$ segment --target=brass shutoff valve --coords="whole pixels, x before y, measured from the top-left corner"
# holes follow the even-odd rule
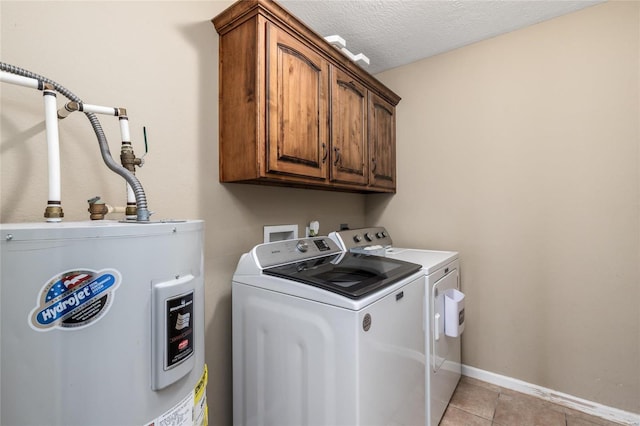
[[[142,167],[145,161],[141,158],[136,158],[133,148],[130,142],[123,142],[121,148],[121,153],[120,157],[122,166],[126,168],[130,172],[135,174],[135,166]]]

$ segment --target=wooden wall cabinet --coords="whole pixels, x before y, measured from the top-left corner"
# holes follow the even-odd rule
[[[330,64],[320,55],[297,40],[288,33],[272,23],[266,22],[267,46],[266,75],[266,139],[267,153],[266,174],[278,174],[324,180],[327,174],[328,134],[326,123],[328,107],[327,84]]]
[[[219,55],[219,77],[220,181],[253,183],[360,192],[395,192],[395,107],[401,98],[344,56],[276,3],[270,0],[243,0],[234,4],[212,20],[220,36]]]

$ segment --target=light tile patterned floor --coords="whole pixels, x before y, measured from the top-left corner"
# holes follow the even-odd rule
[[[530,396],[467,377],[463,376],[440,423],[440,426],[618,426],[619,424],[573,410]]]

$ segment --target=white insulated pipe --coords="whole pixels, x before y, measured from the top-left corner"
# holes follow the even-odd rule
[[[131,187],[127,182],[126,186],[127,194],[127,205],[130,206],[136,206],[136,202],[135,195]],[[129,220],[134,220],[136,219],[136,215],[126,215],[126,219]]]
[[[127,116],[122,116],[124,117],[120,117],[119,121],[121,136],[121,140],[123,143],[126,142],[131,143],[130,130]]]
[[[129,126],[128,117],[122,115],[119,120],[121,136],[122,143],[127,143],[131,144],[130,130]],[[136,202],[135,195],[131,186],[127,182],[126,186],[127,192],[127,206],[135,206]],[[126,219],[131,220],[135,219],[135,216],[126,215]]]
[[[59,139],[56,94],[54,90],[45,88],[43,93],[45,112],[45,121],[46,135],[48,150],[48,169],[49,191],[47,207],[61,207],[61,183],[60,162]],[[61,217],[46,217],[47,222],[61,222]]]
[[[70,115],[72,112],[77,111],[88,113],[100,114],[114,116],[120,116],[126,113],[125,109],[90,104],[75,102],[68,102],[65,106],[58,111],[58,117],[62,119]]]
[[[122,143],[125,144],[131,145],[131,139],[128,118],[126,115],[126,109],[122,108],[109,107],[97,105],[75,102],[68,102],[65,106],[57,111],[57,116],[61,119],[68,117],[72,112],[79,111],[85,113],[90,113],[107,115],[119,117],[119,123]],[[136,206],[136,199],[135,192],[131,186],[127,181],[126,185],[127,199],[127,206]],[[126,220],[136,220],[136,215],[126,215]]]
[[[77,96],[61,85],[47,78],[26,70],[0,61],[0,81],[42,90],[46,89],[55,90],[59,92],[71,101],[65,108],[56,113],[57,118],[64,118],[74,111],[78,110],[78,106],[82,107],[82,102]],[[148,222],[150,214],[148,209],[146,197],[143,187],[133,173],[115,162],[111,155],[105,135],[95,113],[88,111],[84,111],[96,134],[100,150],[103,160],[109,169],[123,177],[132,188],[136,199],[136,220],[140,222]],[[45,218],[60,218],[64,216],[59,202],[55,203],[49,202],[45,214]],[[126,110],[106,107],[98,107],[91,105],[88,109],[111,115],[126,115]],[[49,118],[47,122],[53,124],[55,121],[56,131],[55,144],[60,145],[57,136],[57,121]],[[59,150],[56,155],[59,161]],[[69,108],[72,104],[76,109]],[[50,221],[61,221],[59,219]]]
[[[99,114],[117,116],[119,115],[119,109],[117,108],[82,103],[81,106],[81,111],[85,112],[89,112]]]
[[[40,80],[3,71],[0,71],[0,82],[4,82],[43,91],[43,98],[45,114],[45,130],[47,142],[48,160],[48,197],[47,206],[45,210],[45,217],[47,222],[61,222],[63,215],[61,203],[61,174],[58,121],[57,112],[57,96],[53,86],[44,83]]]
[[[22,76],[3,71],[0,71],[0,82],[4,82],[31,88],[41,90],[43,89],[43,84],[39,80],[32,78]]]

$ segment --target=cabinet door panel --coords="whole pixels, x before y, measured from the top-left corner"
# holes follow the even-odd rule
[[[385,188],[395,188],[396,182],[395,163],[396,165],[395,144],[395,108],[388,102],[373,93],[369,93],[369,146],[371,151],[370,178],[370,185]]]
[[[331,176],[332,181],[362,184],[366,185],[368,181],[367,140],[367,107],[366,88],[348,74],[336,68],[331,68],[331,91]]]
[[[327,144],[327,106],[328,62],[313,50],[307,47],[283,30],[270,23],[267,26],[267,47],[269,51],[267,62],[267,172],[289,174],[326,180]]]

